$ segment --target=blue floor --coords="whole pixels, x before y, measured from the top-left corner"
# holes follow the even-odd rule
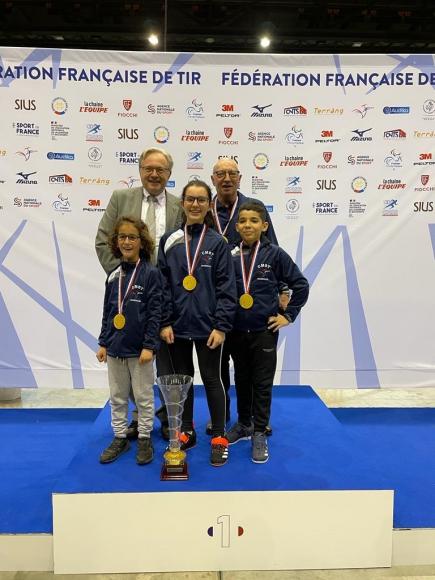
[[[110,410],[107,405],[92,424],[96,410],[0,410],[0,433],[8,452],[0,457],[0,470],[9,476],[0,478],[0,533],[51,532],[51,493],[106,492],[128,492],[266,490],[395,489],[394,527],[435,527],[435,409],[342,409],[328,410],[310,387],[281,387],[274,389],[272,424],[275,432],[269,440],[270,458],[268,464],[258,465],[250,461],[250,442],[244,441],[230,447],[229,463],[220,469],[209,466],[209,438],[203,433],[208,416],[202,388],[197,388],[195,411],[198,445],[188,452],[190,479],[185,482],[160,482],[161,460],[165,445],[158,434],[154,435],[155,459],[150,465],[138,467],[135,462],[135,445],[115,463],[101,466],[98,461],[99,453],[111,441]]]

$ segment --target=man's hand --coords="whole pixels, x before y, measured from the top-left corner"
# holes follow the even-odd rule
[[[100,346],[100,347],[96,353],[96,358],[97,358],[99,362],[107,362],[107,351],[106,347]]]
[[[139,364],[142,364],[150,362],[153,360],[153,351],[148,349],[142,349],[141,353],[139,357]]]
[[[278,316],[270,316],[268,320],[268,329],[273,331],[274,332],[278,331],[281,328],[286,326],[290,324],[290,323],[287,319],[287,318],[280,314],[276,315]]]
[[[224,342],[225,338],[225,333],[214,328],[208,338],[207,345],[210,349],[214,349],[221,345]]]
[[[172,326],[166,326],[161,329],[160,334],[160,338],[165,342],[168,344],[173,344],[174,342],[174,335]]]

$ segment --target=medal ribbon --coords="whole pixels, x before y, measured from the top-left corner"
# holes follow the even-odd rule
[[[190,246],[188,241],[187,230],[187,223],[184,228],[184,235],[185,243],[186,257],[188,269],[188,274],[192,275],[197,263],[199,256],[199,252],[203,243],[204,237],[208,228],[204,223],[195,253],[194,258],[192,263],[191,259]]]
[[[253,253],[251,255],[251,259],[249,271],[248,276],[246,276],[246,271],[244,258],[243,253],[243,240],[240,244],[240,251],[241,267],[243,283],[245,293],[249,295],[250,286],[252,275],[256,260],[260,245],[260,240],[256,241],[256,246]]]
[[[121,299],[122,291],[122,267],[120,273],[118,285],[118,314],[122,314],[123,305],[129,293],[134,282],[139,265],[141,260],[139,259],[137,262],[129,282],[124,298]]]
[[[219,233],[223,236],[224,236],[235,213],[236,208],[237,204],[237,198],[231,210],[229,219],[226,226],[224,230],[222,230],[217,210],[217,197],[215,197],[212,206],[212,211],[215,223],[218,229]]]

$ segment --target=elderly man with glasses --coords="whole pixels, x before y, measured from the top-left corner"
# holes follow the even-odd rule
[[[155,265],[159,241],[163,234],[178,228],[182,222],[183,211],[181,207],[179,198],[167,192],[166,185],[172,172],[173,162],[172,156],[163,149],[151,148],[142,152],[139,161],[139,174],[143,186],[114,191],[98,227],[95,243],[96,252],[101,265],[107,274],[119,265],[119,261],[112,254],[107,242],[108,237],[111,233],[118,218],[122,216],[128,216],[140,219],[146,223],[156,248],[152,261]],[[137,439],[137,412],[133,410],[133,419],[126,434],[129,439]],[[158,410],[156,414],[162,422],[162,435],[167,439],[167,418],[165,408]],[[166,369],[158,369],[159,374],[164,374]],[[159,360],[156,364],[159,368]]]

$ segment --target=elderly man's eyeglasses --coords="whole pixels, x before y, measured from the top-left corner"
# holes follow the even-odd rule
[[[164,173],[169,171],[169,168],[156,167],[146,166],[140,166],[140,170],[144,172],[143,173],[147,175],[151,175],[154,171],[158,174],[156,175],[162,176]]]
[[[218,170],[220,171],[215,171],[214,174],[218,179],[223,179],[228,173],[228,176],[232,179],[234,179],[238,177],[240,172],[237,170],[232,170],[228,171]]]

